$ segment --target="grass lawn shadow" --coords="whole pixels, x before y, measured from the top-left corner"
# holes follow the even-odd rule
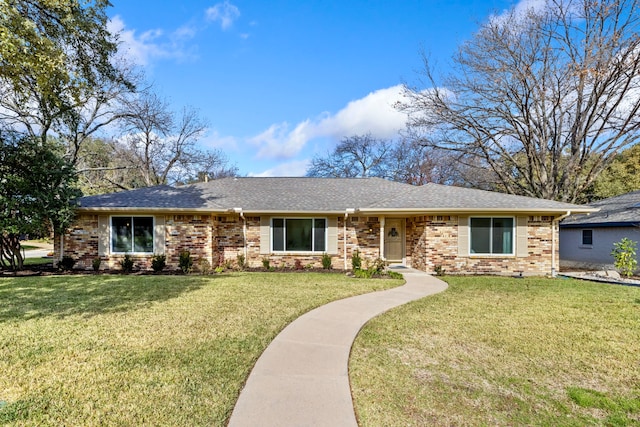
[[[141,308],[155,302],[165,301],[177,297],[181,294],[199,289],[210,280],[202,277],[158,276],[117,276],[100,275],[96,276],[65,276],[0,278],[0,322],[15,320],[25,320],[48,316],[64,317],[74,315],[82,315],[91,316],[105,313],[120,312]]]

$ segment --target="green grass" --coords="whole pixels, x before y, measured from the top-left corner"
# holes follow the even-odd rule
[[[169,425],[174,426],[225,425],[241,388],[258,356],[284,326],[304,312],[335,299],[398,285],[398,280],[358,280],[335,274],[239,273],[213,276],[81,276],[2,278],[0,285],[0,424],[27,426],[44,425]]]
[[[37,265],[43,265],[48,264],[53,265],[53,260],[54,259],[50,258],[38,257],[40,258],[25,258],[24,261],[24,265],[25,267]]]
[[[367,324],[356,340],[350,361],[350,375],[356,410],[361,426],[484,425],[510,426],[517,425],[550,426],[640,426],[640,288],[591,283],[582,281],[538,278],[520,279],[485,277],[446,277],[451,287],[446,291],[388,312]]]

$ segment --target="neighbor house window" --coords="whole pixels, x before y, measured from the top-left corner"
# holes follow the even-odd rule
[[[117,253],[133,252],[134,253],[153,253],[153,217],[119,217],[111,217],[111,246],[112,252]]]
[[[593,230],[582,230],[582,245],[592,245],[593,243]]]
[[[274,218],[272,221],[272,251],[313,252],[326,252],[327,220],[323,218]]]
[[[470,218],[470,249],[473,254],[514,254],[514,218],[486,217],[484,218]]]

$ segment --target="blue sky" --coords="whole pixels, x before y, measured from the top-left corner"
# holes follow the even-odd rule
[[[405,118],[391,107],[400,98],[399,91],[401,83],[418,83],[422,49],[443,69],[459,44],[470,37],[491,14],[499,14],[516,3],[508,0],[282,1],[228,0],[168,2],[155,0],[112,0],[110,30],[120,32],[121,49],[129,59],[144,69],[147,80],[178,110],[185,106],[194,106],[209,123],[209,132],[200,145],[222,150],[243,176],[303,176],[308,163],[314,155],[329,153],[343,137],[368,133],[380,138],[394,138],[404,126]]]

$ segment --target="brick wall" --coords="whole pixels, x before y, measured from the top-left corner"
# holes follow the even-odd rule
[[[552,263],[552,249],[551,222],[554,217],[528,217],[527,224],[527,256],[523,257],[510,256],[506,257],[494,256],[458,256],[458,216],[421,216],[411,218],[407,222],[407,262],[414,268],[429,272],[434,272],[436,267],[440,266],[445,269],[447,273],[458,274],[515,274],[521,272],[526,275],[544,275],[551,273]],[[558,255],[556,251],[556,265],[558,265]]]
[[[429,272],[440,266],[449,273],[460,274],[548,274],[551,270],[552,241],[551,236],[551,217],[527,217],[527,257],[516,257],[458,256],[458,216],[417,216],[406,219],[406,259],[409,266]],[[250,216],[242,218],[238,215],[219,216],[199,215],[165,215],[165,250],[168,271],[178,269],[180,251],[188,250],[196,261],[203,260],[212,267],[222,264],[237,265],[238,256],[245,253],[243,226],[246,219],[246,262],[249,267],[262,267],[264,258],[268,258],[271,266],[293,268],[297,261],[303,266],[322,267],[322,254],[262,254],[260,250],[260,216]],[[380,217],[353,216],[346,219],[346,237],[344,233],[345,217],[337,217],[337,254],[331,254],[333,269],[343,269],[345,239],[347,247],[347,269],[351,268],[352,253],[357,249],[363,260],[364,268],[380,257]],[[80,214],[64,238],[64,254],[72,256],[76,261],[76,268],[91,270],[93,259],[98,256],[99,232],[98,215]],[[120,269],[119,263],[124,256],[120,255],[103,255],[101,269]],[[136,269],[151,270],[151,255],[133,255]],[[60,259],[60,238],[56,237],[54,245],[55,259]],[[556,265],[560,262],[556,252]]]
[[[64,251],[64,255],[70,256],[76,261],[74,268],[83,269],[92,269],[92,262],[98,255],[98,243],[99,239],[98,226],[98,215],[80,215],[72,225],[67,233],[64,237],[63,247]],[[61,241],[60,236],[54,236],[54,260],[60,260]]]

